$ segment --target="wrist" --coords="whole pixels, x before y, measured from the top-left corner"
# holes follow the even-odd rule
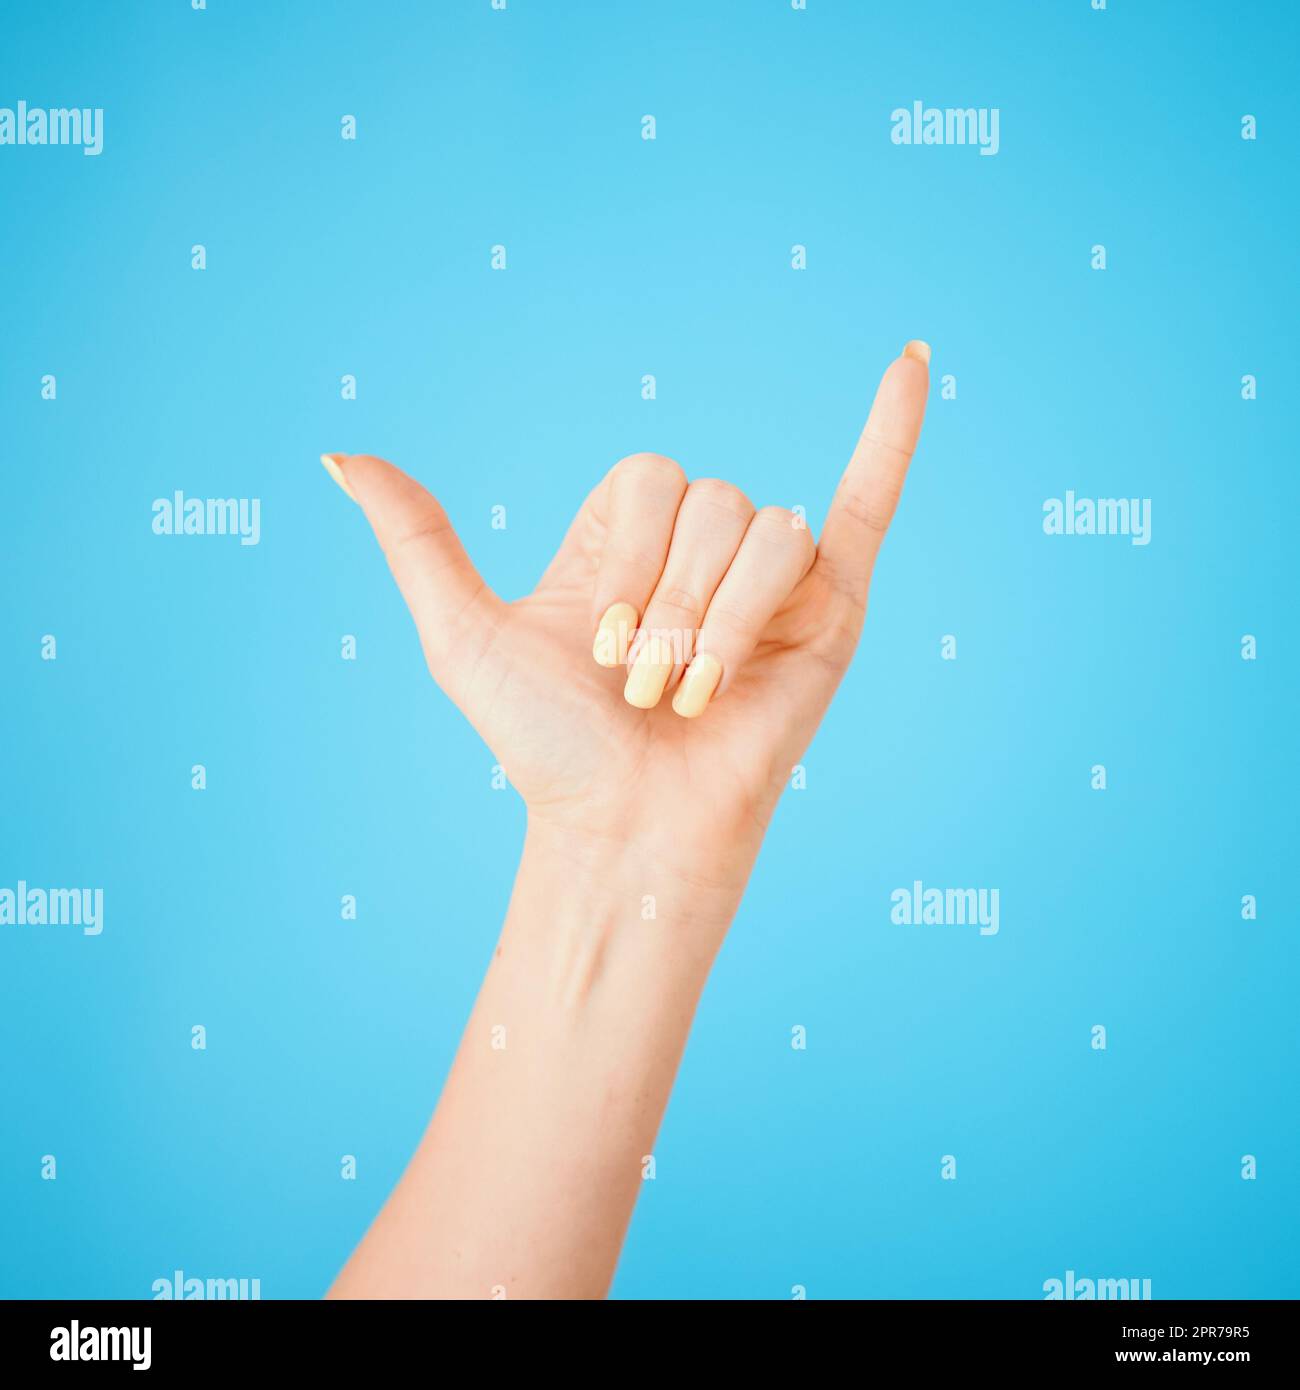
[[[724,934],[740,904],[762,839],[759,833],[721,837],[684,833],[680,822],[665,829],[639,826],[632,820],[615,817],[582,826],[529,809],[523,864],[546,866],[566,894],[585,899],[623,920],[631,910],[638,921],[666,917],[684,926]]]
[[[533,980],[551,1009],[577,1018],[592,1010],[661,1018],[660,1027],[681,1008],[691,1011],[741,900],[746,875],[695,860],[685,862],[671,850],[613,831],[578,830],[530,814],[523,854],[498,952],[510,958]]]

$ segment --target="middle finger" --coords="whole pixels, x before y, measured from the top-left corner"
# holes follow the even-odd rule
[[[737,551],[755,511],[752,502],[735,486],[712,478],[691,482],[677,514],[668,556],[658,584],[646,608],[638,634],[628,653],[629,671],[624,693],[627,702],[639,708],[652,709],[690,661],[696,632],[711,599]]]

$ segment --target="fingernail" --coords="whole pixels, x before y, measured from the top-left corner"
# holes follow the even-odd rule
[[[629,603],[619,602],[611,605],[601,617],[593,645],[593,657],[600,666],[611,668],[622,665],[626,660],[629,637],[636,627],[637,610]]]
[[[624,691],[624,698],[629,704],[642,709],[651,709],[658,704],[675,663],[669,645],[652,636],[643,645],[630,670]]]
[[[356,503],[357,500],[344,475],[339,462],[344,456],[340,454],[336,455],[322,454],[319,460],[333,479],[344,492]]]
[[[713,654],[701,653],[691,663],[673,699],[672,706],[677,714],[685,718],[694,718],[702,714],[717,687],[722,674],[721,662]]]
[[[903,355],[910,357],[924,365],[928,366],[931,356],[931,346],[923,340],[911,340],[904,346]]]

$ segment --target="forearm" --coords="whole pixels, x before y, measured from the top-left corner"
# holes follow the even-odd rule
[[[502,1288],[508,1297],[599,1297],[606,1293],[708,970],[738,904],[744,876],[717,873],[702,857],[696,874],[675,854],[647,854],[618,839],[591,841],[533,823],[530,827],[504,930],[431,1124],[400,1184],[331,1291],[335,1297],[489,1297]]]

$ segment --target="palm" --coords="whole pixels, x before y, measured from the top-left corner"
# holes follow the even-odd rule
[[[646,712],[620,699],[625,671],[601,668],[592,660],[589,630],[593,582],[603,543],[597,523],[556,574],[551,570],[532,594],[502,608],[499,627],[464,681],[461,706],[531,808],[555,812],[586,806],[598,811],[605,798],[634,786],[643,805],[670,814],[716,816],[720,805],[748,807],[763,819],[815,728],[851,652],[858,622],[852,605],[813,570],[763,632],[753,654],[707,719],[681,720],[666,702]]]

